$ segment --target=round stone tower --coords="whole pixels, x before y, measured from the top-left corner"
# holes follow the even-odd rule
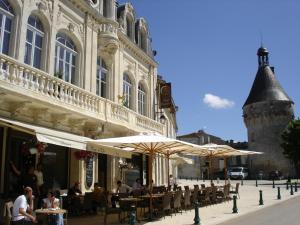
[[[288,124],[294,117],[293,102],[285,92],[275,77],[274,72],[274,67],[269,67],[269,54],[266,48],[260,47],[257,52],[258,60],[258,70],[255,79],[248,97],[243,107],[243,112],[244,122],[248,131],[248,142],[249,150],[264,152],[264,154],[262,155],[251,156],[249,168],[253,175],[256,175],[259,170],[263,171],[265,176],[268,176],[269,172],[273,170],[280,170],[284,176],[291,175],[294,173],[292,165],[283,155],[283,150],[280,146],[281,140],[281,134]]]

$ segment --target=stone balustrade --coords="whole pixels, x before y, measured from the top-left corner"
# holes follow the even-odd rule
[[[121,123],[122,124],[133,130],[140,131],[154,131],[162,134],[164,130],[162,124],[147,117],[141,115],[121,105],[100,97],[72,84],[49,74],[43,71],[34,68],[26,64],[19,62],[13,58],[2,54],[0,54],[0,89],[3,84],[10,84],[5,88],[10,88],[11,93],[17,90],[13,87],[17,87],[22,90],[22,95],[29,97],[31,97],[35,94],[42,98],[46,105],[51,100],[62,104],[59,106],[71,108],[75,111],[78,111],[78,107],[85,114],[89,112],[89,116],[93,116],[98,119],[117,124]]]

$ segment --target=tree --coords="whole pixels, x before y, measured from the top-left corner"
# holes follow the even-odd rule
[[[300,174],[300,120],[298,117],[298,119],[291,121],[283,132],[281,136],[282,140],[281,147],[284,149],[283,154],[294,163],[295,168],[297,176],[298,178]]]

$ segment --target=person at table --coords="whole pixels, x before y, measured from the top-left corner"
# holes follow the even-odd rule
[[[130,193],[132,190],[132,188],[126,184],[122,183],[119,179],[119,181],[117,181],[117,186],[116,193]]]
[[[75,196],[82,195],[82,191],[80,189],[80,184],[79,182],[75,182],[74,184],[75,185],[71,187],[68,191],[68,195],[69,197],[71,196]]]
[[[142,186],[139,178],[137,178],[135,182],[133,184],[132,189],[134,190],[138,190],[142,189],[143,186]]]
[[[58,209],[59,207],[59,199],[55,197],[54,192],[50,191],[49,191],[46,198],[43,199],[43,208],[48,209]],[[63,214],[55,214],[50,216],[50,224],[53,225],[63,225]]]
[[[118,179],[117,184],[116,195],[112,195],[111,200],[112,207],[115,208],[116,206],[116,202],[118,202],[120,197],[118,194],[126,194],[131,192],[132,190],[133,189],[129,186],[123,183],[119,180]]]
[[[81,203],[79,195],[82,195],[82,193],[80,189],[80,184],[79,182],[75,182],[73,187],[71,187],[68,191],[68,197],[69,209],[71,212],[72,213],[76,215],[79,215],[83,207]]]
[[[34,198],[32,188],[30,187],[25,187],[24,192],[24,194],[19,196],[15,201],[13,205],[12,216],[12,224],[15,225],[30,225],[36,223],[37,223],[36,216],[35,218],[32,214],[33,210],[33,202]]]
[[[104,202],[102,201],[105,201],[104,196],[105,192],[104,194],[104,189],[100,187],[98,183],[94,183],[94,189],[92,193],[92,208],[95,213],[97,213],[97,209],[98,207],[102,207],[104,206]]]

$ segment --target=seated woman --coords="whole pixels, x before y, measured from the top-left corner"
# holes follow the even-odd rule
[[[55,196],[53,192],[49,191],[46,198],[43,199],[43,208],[47,208],[50,209],[50,208],[54,209],[59,208],[59,199],[55,198]],[[53,214],[55,215],[51,215],[50,219],[50,223],[48,224],[55,225],[63,225],[63,214]]]

